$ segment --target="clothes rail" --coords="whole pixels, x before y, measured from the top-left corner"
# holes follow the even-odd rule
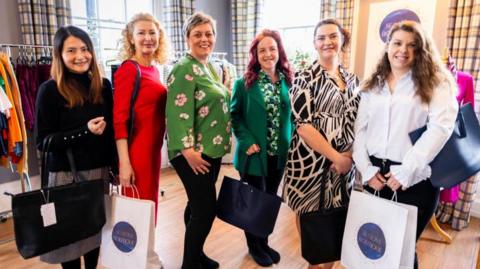
[[[11,49],[11,48],[28,49],[52,49],[53,47],[54,46],[42,45],[36,45],[18,44],[11,44],[5,43],[7,44],[0,44],[0,48],[5,48],[7,54],[10,58],[12,56]]]
[[[21,47],[38,48],[52,48],[52,46],[42,45],[36,45],[20,44],[0,44],[0,47]]]
[[[0,51],[4,51],[10,59],[12,56],[12,48],[18,49],[19,51],[23,49],[33,49],[31,50],[40,49],[50,49],[54,48],[51,46],[38,45],[16,44],[12,44],[4,43],[0,45]],[[20,180],[22,192],[31,191],[32,187],[31,181],[28,173],[23,173],[23,175],[20,175]],[[12,211],[8,210],[6,211],[0,212],[0,222],[2,223],[6,222]],[[13,238],[4,238],[0,240],[0,245],[13,241],[16,238],[12,237]],[[14,168],[11,161],[9,159],[9,167],[12,173],[15,173]],[[24,152],[25,155],[29,153]]]
[[[225,59],[228,54],[229,53],[223,52],[213,52],[210,54],[210,58],[213,59],[221,59],[219,60]],[[177,60],[185,55],[188,51],[176,51],[178,52],[174,52],[174,60]]]
[[[38,45],[16,44],[4,43],[0,43],[0,49],[5,49],[7,56],[12,57],[11,48],[26,49],[50,49],[54,48],[52,46]],[[23,192],[27,191],[31,191],[32,189],[31,181],[29,176],[28,173],[23,173],[23,177],[20,178],[22,190]],[[10,160],[9,162],[10,170],[14,173],[14,169],[12,164]],[[26,180],[25,181],[24,183],[22,179]],[[3,211],[0,215],[1,217],[2,215]]]

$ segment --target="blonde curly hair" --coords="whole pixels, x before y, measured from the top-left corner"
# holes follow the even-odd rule
[[[135,24],[140,21],[144,21],[151,22],[155,24],[159,33],[158,47],[156,51],[155,50],[154,60],[159,63],[162,64],[166,63],[168,59],[168,43],[166,33],[164,28],[162,24],[152,15],[148,13],[136,13],[130,20],[122,31],[122,38],[120,42],[121,49],[120,47],[119,58],[124,61],[133,57],[135,53],[135,49],[134,45],[130,42],[133,38],[133,33]]]

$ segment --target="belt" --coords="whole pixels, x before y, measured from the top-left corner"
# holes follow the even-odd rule
[[[390,166],[393,165],[399,165],[402,163],[398,162],[392,161],[388,159],[380,159],[373,156],[369,156],[370,160],[372,164],[373,165],[380,168],[380,174],[384,175],[390,172]]]

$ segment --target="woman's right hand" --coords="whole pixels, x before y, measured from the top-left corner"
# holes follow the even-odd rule
[[[368,185],[375,190],[378,191],[382,190],[384,188],[387,181],[378,171],[368,182]]]
[[[92,119],[88,121],[87,126],[90,132],[96,135],[100,135],[103,134],[104,131],[106,126],[106,123],[103,116],[101,116]]]
[[[198,175],[198,173],[205,174],[209,172],[210,163],[203,159],[200,152],[195,151],[194,148],[188,148],[182,150],[182,155],[184,156],[188,163],[191,168],[196,175]]]
[[[247,149],[246,154],[249,156],[256,153],[260,152],[260,148],[257,144],[253,144]]]
[[[135,177],[133,169],[130,163],[123,163],[125,164],[120,163],[119,172],[119,176],[120,184],[125,187],[130,187],[135,181]]]
[[[337,157],[333,162],[333,167],[337,173],[342,175],[348,173],[352,167],[353,161],[350,157],[346,156],[345,154],[339,153]]]

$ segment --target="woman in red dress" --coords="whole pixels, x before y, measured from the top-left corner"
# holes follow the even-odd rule
[[[128,187],[133,184],[138,188],[140,199],[147,199],[155,202],[155,221],[156,219],[162,146],[165,130],[165,109],[167,92],[165,87],[160,81],[160,74],[155,64],[165,64],[167,57],[167,45],[165,32],[162,26],[151,14],[139,13],[132,18],[123,31],[123,47],[121,55],[124,62],[114,75],[114,128],[119,158],[119,177],[121,186]],[[140,85],[134,107],[134,119],[132,137],[127,137],[130,135],[127,126],[127,122],[129,118],[130,102],[137,73],[137,64],[141,74]],[[127,195],[132,196],[131,188],[127,188]]]

